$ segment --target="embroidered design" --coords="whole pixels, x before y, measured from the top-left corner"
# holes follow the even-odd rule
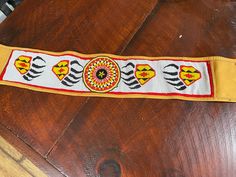
[[[121,77],[124,83],[125,84],[131,89],[137,89],[141,87],[141,85],[138,80],[135,76],[135,65],[133,63],[129,62],[126,66],[122,67]]]
[[[16,68],[21,74],[25,74],[30,70],[31,62],[32,58],[27,56],[20,56],[20,57],[16,59],[14,64]]]
[[[163,72],[165,76],[164,78],[167,82],[169,84],[175,87],[175,89],[179,90],[180,91],[184,90],[195,82],[201,78],[201,73],[196,69],[192,66],[185,66],[181,65],[180,67],[174,64],[170,64],[166,66],[165,66]]]
[[[170,58],[136,57],[134,56],[126,57],[110,55],[89,55],[78,54],[73,52],[58,53],[24,50],[17,49],[12,51],[10,56],[6,60],[6,65],[1,73],[0,80],[8,85],[15,85],[19,84],[29,89],[54,93],[83,96],[84,94],[88,96],[94,96],[94,93],[99,93],[100,97],[104,93],[107,97],[154,98],[179,98],[181,99],[185,97],[190,98],[212,98],[214,95],[214,74],[211,70],[212,59],[208,60],[205,58],[200,59],[182,58]]]
[[[32,57],[22,55],[15,60],[14,64],[16,68],[26,81],[31,81],[36,78],[40,76],[44,71],[44,67],[46,67],[46,62],[42,58],[38,56],[32,59]]]
[[[63,60],[65,61],[61,61],[54,66],[52,70],[53,72],[58,78],[60,80],[64,79],[64,78],[69,72],[69,61],[67,60]]]
[[[68,87],[71,87],[78,83],[81,80],[83,71],[83,66],[76,60],[70,62],[67,60],[63,60],[53,66],[52,70],[53,72],[61,82],[64,85]]]
[[[185,85],[189,86],[193,84],[195,82],[201,78],[201,74],[198,70],[191,66],[180,66],[180,71],[179,76],[181,80],[185,83]]]
[[[156,72],[155,71],[150,65],[146,64],[137,64],[136,66],[132,63],[131,62],[126,65],[127,66],[122,67],[122,73],[121,71],[122,76],[123,77],[121,77],[124,83],[131,89],[138,89],[143,85],[144,85],[149,81],[156,76]]]
[[[94,92],[102,93],[111,91],[112,90],[116,87],[120,80],[120,71],[119,67],[116,62],[111,59],[107,57],[97,57],[92,60],[86,65],[84,69],[83,80],[85,84],[88,89]]]
[[[155,70],[149,65],[147,64],[137,64],[136,67],[135,75],[141,85],[143,85],[147,83],[149,81],[156,76]]]

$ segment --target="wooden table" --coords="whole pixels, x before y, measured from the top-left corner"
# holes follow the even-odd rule
[[[51,176],[61,175],[75,177],[96,176],[107,177],[234,177],[236,172],[236,103],[218,103],[169,100],[93,98],[62,96],[44,93],[40,93],[11,87],[0,86],[0,115],[1,129],[0,134],[31,158],[35,159]],[[73,50],[84,53],[110,53],[124,55],[174,56],[201,56],[218,55],[236,58],[236,2],[231,0],[169,0],[165,1],[157,0],[39,0],[25,0],[4,23],[0,25],[0,43],[13,46],[26,47],[55,51]],[[50,172],[50,168],[55,169]]]

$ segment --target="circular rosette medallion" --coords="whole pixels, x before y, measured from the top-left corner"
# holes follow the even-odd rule
[[[111,59],[107,57],[97,57],[89,62],[85,67],[84,70],[83,79],[85,84],[88,89],[94,92],[105,93],[103,92],[108,92],[112,90],[116,87],[120,80],[120,71],[119,67],[116,62]]]

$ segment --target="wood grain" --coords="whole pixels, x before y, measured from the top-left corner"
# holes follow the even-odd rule
[[[1,124],[5,126],[29,145],[33,147],[40,153],[44,155],[48,152],[50,148],[61,134],[65,128],[78,112],[80,106],[86,98],[75,98],[63,96],[46,94],[42,93],[36,93],[32,91],[28,91],[21,89],[6,87],[1,86],[0,105],[1,105],[0,118]]]
[[[17,163],[21,162],[21,168],[27,168],[28,173],[34,171],[35,171],[35,166],[38,168],[36,169],[41,171],[45,174],[50,177],[64,177],[64,175],[60,172],[51,164],[44,158],[33,149],[29,146],[26,145],[22,140],[18,138],[7,129],[1,125],[0,126],[0,135],[4,138],[4,142],[7,141],[7,143],[5,143],[1,142],[1,148],[4,144],[4,151],[12,157],[14,161],[19,162]],[[13,175],[17,175],[19,173],[17,173]],[[31,164],[33,163],[34,165]]]
[[[50,169],[34,150],[49,158],[47,160],[64,174],[73,177],[81,176],[122,177],[215,177],[233,177],[236,172],[235,138],[236,134],[236,106],[232,103],[213,103],[170,100],[126,99],[92,98],[88,100],[79,97],[75,98],[28,91],[20,89],[1,86],[0,105],[0,121],[8,130],[0,131],[1,135],[9,130],[30,146],[21,145],[23,151],[37,161],[42,162],[41,166]],[[235,2],[227,0],[173,0],[159,1],[119,1],[108,0],[100,1],[91,0],[49,1],[43,0],[37,1],[25,0],[9,19],[0,26],[0,42],[4,44],[58,51],[63,50],[77,50],[84,53],[106,52],[126,55],[173,56],[196,56],[219,55],[230,57],[236,57],[236,40],[235,35],[236,29]],[[13,137],[7,140],[16,141]],[[18,139],[16,145],[21,144]],[[57,176],[56,172],[51,176]]]
[[[51,163],[55,164],[59,169],[63,169],[68,176],[86,176],[87,173],[91,176],[97,176],[100,168],[105,161],[112,160],[116,162],[121,168],[121,176],[186,176],[207,176],[218,177],[223,176],[228,177],[233,176],[235,170],[235,158],[233,154],[235,145],[233,138],[236,134],[235,130],[236,120],[236,108],[235,104],[207,103],[195,103],[182,101],[166,100],[146,100],[138,99],[134,100],[98,99],[92,99],[82,108],[80,113],[49,157]],[[113,173],[116,169],[114,166]],[[73,137],[72,141],[69,137]]]
[[[29,177],[33,176],[38,177],[47,177],[47,175],[39,169],[30,161],[24,156],[19,152],[11,145],[4,139],[0,136],[0,176],[3,177]]]
[[[49,161],[65,172],[69,176],[75,176],[132,177],[199,177],[203,176],[212,177],[233,177],[236,171],[236,161],[234,150],[236,145],[234,139],[236,133],[235,129],[236,123],[236,105],[228,103],[189,102],[185,101],[169,100],[125,99],[91,98],[82,108],[64,135],[49,155]],[[199,1],[187,0],[173,1],[161,1],[133,38],[127,48],[123,53],[124,55],[179,56],[196,56],[219,55],[230,57],[235,57],[235,3],[228,1]]]
[[[3,177],[14,177],[16,173],[20,177],[30,177],[32,176],[20,166],[12,159],[7,155],[0,149],[0,175]]]
[[[168,1],[160,3],[156,8],[154,13],[137,33],[123,54],[128,55],[132,55],[165,56],[190,56],[197,57],[212,56],[216,55],[235,58],[236,56],[236,24],[236,4],[235,2],[219,0],[215,1],[211,0],[200,1],[188,0],[181,0],[177,1]]]
[[[106,0],[69,0],[71,1],[64,0],[60,1],[52,0],[41,0],[37,1],[33,0],[25,0],[0,27],[0,43],[14,46],[29,47],[56,51],[71,50],[75,50],[86,53],[100,52],[119,53],[124,48],[151,11],[157,2],[157,0],[142,1],[132,0],[128,1],[122,0],[118,1]],[[73,119],[78,113],[86,98],[79,97],[75,98],[66,96],[62,96],[43,93],[38,93],[10,87],[1,86],[0,105],[1,109],[0,114],[0,122],[29,145],[45,157],[50,149],[61,135]]]
[[[55,0],[41,0],[37,1],[31,0],[25,0],[4,23],[0,26],[0,42],[4,44],[13,45],[24,47],[31,47],[54,51],[75,50],[84,53],[119,53],[141,25],[158,1],[159,0],[140,1],[142,0],[132,0],[128,1],[122,0],[118,1],[110,0],[63,0],[59,1]]]

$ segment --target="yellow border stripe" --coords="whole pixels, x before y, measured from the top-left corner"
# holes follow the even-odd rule
[[[141,98],[164,99],[176,99],[196,101],[215,101],[236,102],[236,60],[228,58],[218,56],[193,58],[194,57],[158,57],[136,56],[121,56],[110,54],[91,54],[87,55],[71,51],[59,52],[51,52],[40,50],[26,48],[12,47],[8,47],[0,44],[0,53],[1,57],[0,62],[0,74],[6,66],[12,50],[20,50],[34,52],[42,53],[52,55],[74,55],[79,57],[90,58],[95,58],[98,56],[104,56],[113,58],[128,59],[133,58],[131,59],[154,60],[164,60],[168,59],[175,60],[203,61],[209,61],[211,66],[214,91],[214,97],[208,97],[198,98],[182,96],[181,95],[177,96],[153,95],[143,94],[120,94],[120,95],[109,93],[104,94],[92,93],[82,93],[84,94],[74,92],[66,91],[59,91],[51,89],[34,87],[35,86],[26,85],[18,83],[14,83],[6,81],[0,81],[0,85],[4,85],[27,89],[35,91],[45,92],[59,94],[74,96],[99,97],[125,98]]]

